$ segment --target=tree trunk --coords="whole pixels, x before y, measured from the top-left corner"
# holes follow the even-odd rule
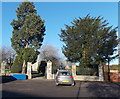
[[[26,72],[26,65],[27,67],[25,60],[23,62],[22,70],[22,74],[25,74]],[[27,42],[25,48],[28,48],[28,44]]]
[[[104,68],[105,64],[102,62],[100,62],[100,63],[102,67],[103,76],[103,80],[105,80],[105,69],[104,71],[105,66]]]
[[[28,44],[27,42],[25,48],[28,48]]]
[[[110,71],[109,62],[110,62],[108,58],[108,81],[110,81]]]
[[[22,74],[25,74],[26,70],[26,63],[24,59],[22,69]]]

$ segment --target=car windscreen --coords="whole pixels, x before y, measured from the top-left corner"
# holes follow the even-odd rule
[[[70,76],[72,75],[68,72],[59,72],[58,75],[61,76]]]

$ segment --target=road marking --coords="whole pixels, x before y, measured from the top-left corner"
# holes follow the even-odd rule
[[[81,86],[81,81],[79,84],[79,88],[77,94],[77,99],[79,99],[79,97]]]

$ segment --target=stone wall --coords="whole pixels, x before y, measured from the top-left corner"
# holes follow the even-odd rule
[[[99,77],[97,76],[90,76],[80,75],[76,75],[78,76],[74,77],[74,80],[87,81],[99,81]]]
[[[103,72],[102,67],[103,66],[99,67],[99,76],[92,76],[80,75],[76,75],[76,66],[74,63],[72,66],[72,73],[74,80],[87,81],[103,81]],[[47,73],[47,79],[54,79],[55,75],[53,74],[52,73],[52,63],[53,62],[49,61],[47,63],[47,71],[46,69]]]
[[[99,68],[99,77],[97,76],[92,76],[80,75],[76,75],[76,65],[74,63],[72,66],[72,73],[74,80],[87,81],[103,81],[103,74],[102,67]]]

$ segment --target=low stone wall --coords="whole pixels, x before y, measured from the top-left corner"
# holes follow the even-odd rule
[[[73,80],[86,81],[99,81],[99,77],[97,76],[85,76],[81,75],[81,76],[72,77],[75,79]],[[55,78],[55,74],[51,74],[50,76],[49,74],[49,79],[54,79]]]
[[[92,76],[80,75],[76,75],[76,66],[74,63],[72,66],[72,73],[74,80],[85,81],[103,81],[104,80],[103,77],[103,71],[102,66],[99,66],[99,76]],[[47,63],[47,71],[46,69],[47,73],[47,79],[54,79],[55,77],[54,73],[53,75],[52,72],[52,63],[53,62],[49,61]]]
[[[99,65],[99,76],[94,76],[80,75],[76,75],[76,65],[74,63],[72,66],[72,73],[74,80],[87,81],[104,81],[103,74],[102,64],[100,67]]]
[[[78,75],[80,76],[76,75],[74,78],[73,76],[74,80],[87,81],[99,81],[99,77],[97,76],[88,76]]]

